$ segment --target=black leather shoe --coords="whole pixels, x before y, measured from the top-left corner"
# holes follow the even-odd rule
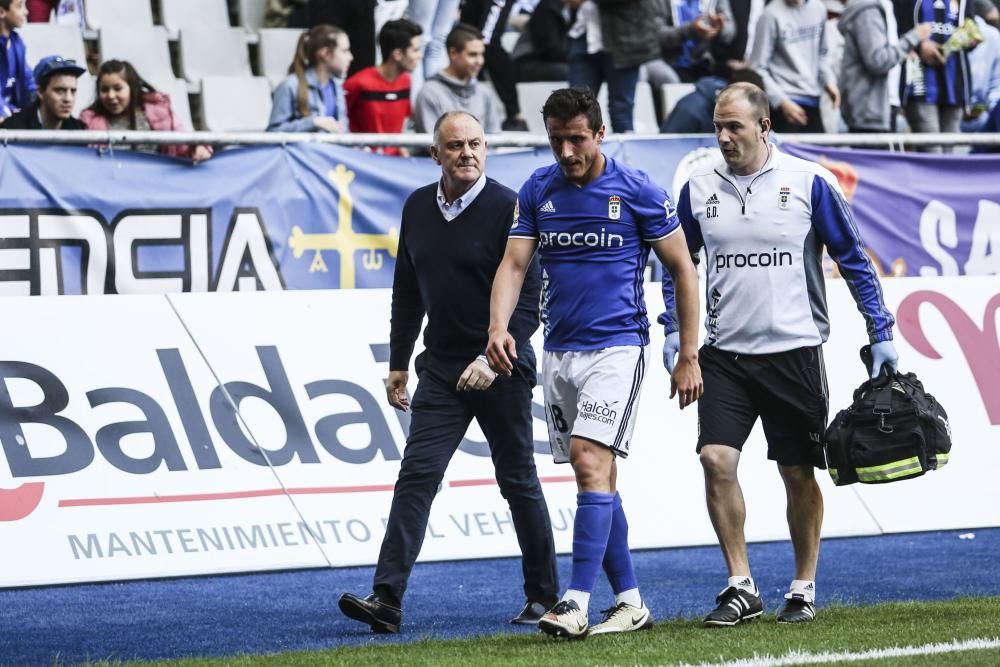
[[[401,610],[380,600],[374,593],[362,598],[350,593],[344,593],[339,600],[339,608],[347,617],[370,625],[373,631],[377,633],[398,633],[401,625]]]
[[[528,600],[525,605],[518,615],[511,619],[510,624],[527,625],[536,625],[548,609],[540,603]]]

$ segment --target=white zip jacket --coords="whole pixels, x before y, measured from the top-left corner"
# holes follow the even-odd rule
[[[866,322],[870,342],[891,340],[894,319],[885,306],[877,274],[865,251],[850,209],[834,175],[817,164],[782,153],[771,143],[769,159],[745,191],[741,191],[723,159],[693,173],[679,195],[677,211],[694,259],[702,247],[706,248],[707,310],[705,344],[737,354],[770,354],[824,343],[830,335],[822,260],[823,246],[836,262]],[[668,333],[677,330],[673,290],[668,271],[664,272],[663,291],[666,311],[660,318]]]

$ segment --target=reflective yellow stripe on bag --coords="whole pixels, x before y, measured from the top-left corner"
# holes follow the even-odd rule
[[[865,467],[859,467],[857,470],[859,481],[865,482],[887,481],[922,473],[922,469],[918,457],[915,456],[910,458],[877,466]]]

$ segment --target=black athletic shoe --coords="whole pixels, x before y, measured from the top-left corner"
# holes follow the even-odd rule
[[[541,603],[528,600],[522,610],[515,617],[511,619],[510,623],[518,625],[536,625],[548,609]]]
[[[398,633],[401,625],[401,609],[388,604],[379,599],[377,595],[373,593],[364,598],[359,597],[350,593],[344,593],[339,600],[339,608],[347,617],[370,625],[373,631],[377,633]]]
[[[703,624],[708,627],[730,627],[742,622],[751,620],[763,614],[763,603],[759,594],[749,593],[742,589],[734,587],[728,587],[716,597],[717,607],[705,617]]]
[[[782,608],[777,615],[777,622],[785,624],[800,623],[811,622],[815,620],[816,612],[814,603],[805,599],[803,595],[796,593],[787,598]]]

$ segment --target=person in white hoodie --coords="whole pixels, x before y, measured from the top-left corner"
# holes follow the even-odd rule
[[[840,88],[842,99],[841,113],[850,131],[855,133],[896,131],[891,116],[891,96],[890,73],[901,64],[910,52],[917,50],[921,42],[929,38],[931,31],[931,23],[920,23],[896,39],[895,19],[891,7],[881,0],[850,0],[838,21],[838,29],[844,38],[844,49],[841,63]],[[888,25],[891,18],[893,26]]]
[[[501,131],[502,116],[497,99],[490,94],[488,90],[479,84],[477,77],[485,62],[485,45],[482,34],[475,28],[466,24],[459,24],[449,34],[446,40],[449,62],[447,67],[425,81],[416,100],[413,117],[415,131],[419,133],[430,132],[439,117],[446,112],[461,110],[471,114],[479,120],[487,134],[497,133]]]

